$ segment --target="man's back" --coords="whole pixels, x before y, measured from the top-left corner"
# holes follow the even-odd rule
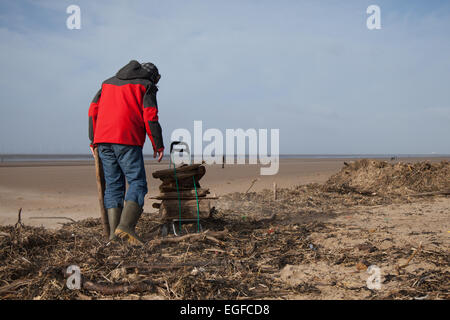
[[[120,79],[115,76],[102,83],[102,95],[99,104],[96,132],[95,136],[94,143],[105,143],[103,142],[131,145],[137,145],[141,146],[144,144],[146,135],[145,124],[143,114],[143,97],[151,81],[143,79],[138,79],[130,80]]]
[[[103,82],[102,87],[92,102],[89,113],[90,117],[90,126],[92,126],[91,140],[93,144],[106,143],[114,143],[127,145],[144,146],[146,131],[149,136],[155,151],[163,149],[161,129],[158,120],[158,109],[156,99],[157,88],[153,80],[154,75],[141,67],[141,64],[133,60],[121,69],[115,76],[108,79]]]

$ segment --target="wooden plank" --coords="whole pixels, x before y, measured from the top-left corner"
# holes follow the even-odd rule
[[[159,186],[159,189],[161,193],[176,192],[177,192],[177,190],[175,182],[171,183],[173,184],[163,184]],[[192,185],[179,186],[179,191],[189,191],[194,189],[193,183]],[[200,188],[199,184],[198,186],[197,184],[197,188]]]
[[[199,167],[194,170],[179,172],[177,169],[177,179],[179,180],[192,179],[193,176],[195,176],[196,180],[200,180],[203,175],[205,174],[206,170],[204,166],[200,166],[202,167]],[[163,176],[162,176],[157,177],[165,183],[171,181],[175,181],[175,177],[173,169],[171,172]]]
[[[176,196],[155,196],[153,197],[149,197],[149,199],[158,200],[178,200],[178,197]],[[198,198],[199,200],[204,199],[215,200],[219,199],[218,197],[210,196],[199,196]],[[197,199],[194,194],[194,196],[188,196],[180,197],[180,200],[195,200]]]
[[[418,197],[430,196],[439,195],[450,195],[450,190],[446,191],[443,191],[427,192],[422,193],[412,194],[409,196]]]
[[[187,178],[180,178],[177,174],[178,180],[178,190],[182,191],[183,190],[190,190],[194,189],[194,182],[191,176]],[[160,191],[163,192],[176,192],[177,190],[177,183],[174,178],[173,179],[164,181],[159,187]],[[199,181],[203,176],[206,172],[204,171],[194,176],[195,179],[196,187],[198,190],[200,187]]]
[[[108,218],[106,210],[104,206],[104,200],[105,182],[103,169],[102,165],[101,160],[98,153],[98,147],[94,147],[94,155],[96,175],[97,188],[99,201],[100,213],[104,234],[106,238],[109,238],[109,234],[110,234]]]
[[[209,189],[207,188],[198,188],[197,191],[198,196],[205,196],[210,193]],[[180,192],[181,196],[195,196],[195,190],[185,190]],[[161,195],[168,196],[177,196],[177,192],[166,192]]]
[[[152,176],[155,178],[160,178],[169,176],[173,176],[174,172],[174,169],[172,168],[169,169],[159,170],[152,173]],[[181,173],[185,172],[194,171],[194,172],[201,166],[203,166],[200,164],[193,164],[195,165],[191,165],[181,166],[176,168],[177,173]]]
[[[149,198],[151,199],[157,199],[161,200],[166,199],[178,199],[178,193],[175,191],[171,191],[167,192],[164,192],[157,196],[153,196]],[[181,190],[180,193],[181,198],[185,198],[194,197],[195,199],[195,190],[190,189],[188,190]],[[197,193],[199,197],[203,197],[210,193],[209,189],[197,188]]]
[[[179,207],[178,200],[165,200],[161,202],[160,210],[161,218],[164,220],[169,220],[176,219],[180,218]],[[197,219],[197,200],[181,200],[181,218],[184,219]],[[210,217],[211,205],[209,200],[199,200],[200,218],[205,218]]]

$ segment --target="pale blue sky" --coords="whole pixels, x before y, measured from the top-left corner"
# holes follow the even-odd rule
[[[361,1],[114,1],[72,1],[0,1],[0,62],[2,70],[0,88],[0,153],[89,153],[87,132],[89,104],[103,80],[111,76],[131,59],[156,63],[162,75],[158,97],[161,123],[166,145],[174,128],[186,128],[193,131],[193,120],[202,120],[205,128],[280,128],[280,153],[320,154],[347,153],[450,153],[450,1]],[[81,7],[81,30],[67,30],[66,25],[66,7],[75,3]],[[366,26],[366,7],[374,3],[381,7],[381,30],[368,30]],[[151,153],[151,145],[147,139],[145,153]]]

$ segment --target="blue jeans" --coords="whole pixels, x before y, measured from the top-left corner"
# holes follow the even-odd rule
[[[144,198],[148,191],[143,156],[142,147],[137,146],[114,144],[108,144],[104,143],[98,145],[99,156],[102,162],[105,180],[106,184],[104,198],[104,205],[106,209],[119,207],[123,207],[123,201],[134,201],[143,207],[144,203]],[[126,180],[129,186],[125,197],[126,184]]]

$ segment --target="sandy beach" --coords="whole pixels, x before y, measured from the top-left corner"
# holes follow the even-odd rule
[[[45,162],[1,163],[0,168],[0,225],[14,224],[17,220],[18,209],[22,207],[22,218],[24,223],[31,226],[42,226],[56,228],[69,219],[78,220],[91,217],[98,218],[99,214],[94,162],[67,161],[65,162]],[[285,188],[312,183],[323,183],[333,174],[339,171],[345,162],[350,162],[356,159],[340,158],[342,159],[281,159],[279,173],[272,176],[260,176],[260,165],[227,165],[222,169],[221,165],[215,165],[207,166],[207,172],[201,183],[202,187],[209,188],[212,194],[219,196],[232,192],[246,192],[254,180],[258,178],[249,191],[260,191],[264,189],[271,189],[275,182],[279,188]],[[157,195],[160,181],[152,177],[151,172],[168,168],[168,162],[146,161],[146,171],[149,190],[143,212],[151,213],[158,212],[151,206],[153,201],[149,197]],[[433,158],[399,158],[394,161],[412,162],[428,160],[433,163],[450,158]],[[50,217],[65,217],[63,218],[48,218]],[[390,159],[380,159],[390,161]]]
[[[163,235],[160,215],[149,198],[157,194],[159,182],[151,177],[152,171],[167,168],[167,163],[157,164],[149,161],[146,168],[150,191],[136,231],[144,237],[145,245],[132,249],[122,241],[105,242],[99,217],[94,167],[91,163],[18,163],[0,166],[0,258],[5,258],[0,266],[0,299],[266,299],[449,299],[450,286],[448,274],[449,257],[450,171],[449,158],[421,158],[361,160],[351,159],[281,159],[279,174],[272,176],[259,176],[259,166],[208,166],[200,185],[220,197],[215,202],[216,209],[201,222],[204,233],[190,232],[181,237]],[[78,265],[86,280],[81,291],[65,289],[63,273],[67,265]],[[18,208],[22,208],[22,223],[15,226]],[[279,187],[275,198],[272,188],[274,181]]]

